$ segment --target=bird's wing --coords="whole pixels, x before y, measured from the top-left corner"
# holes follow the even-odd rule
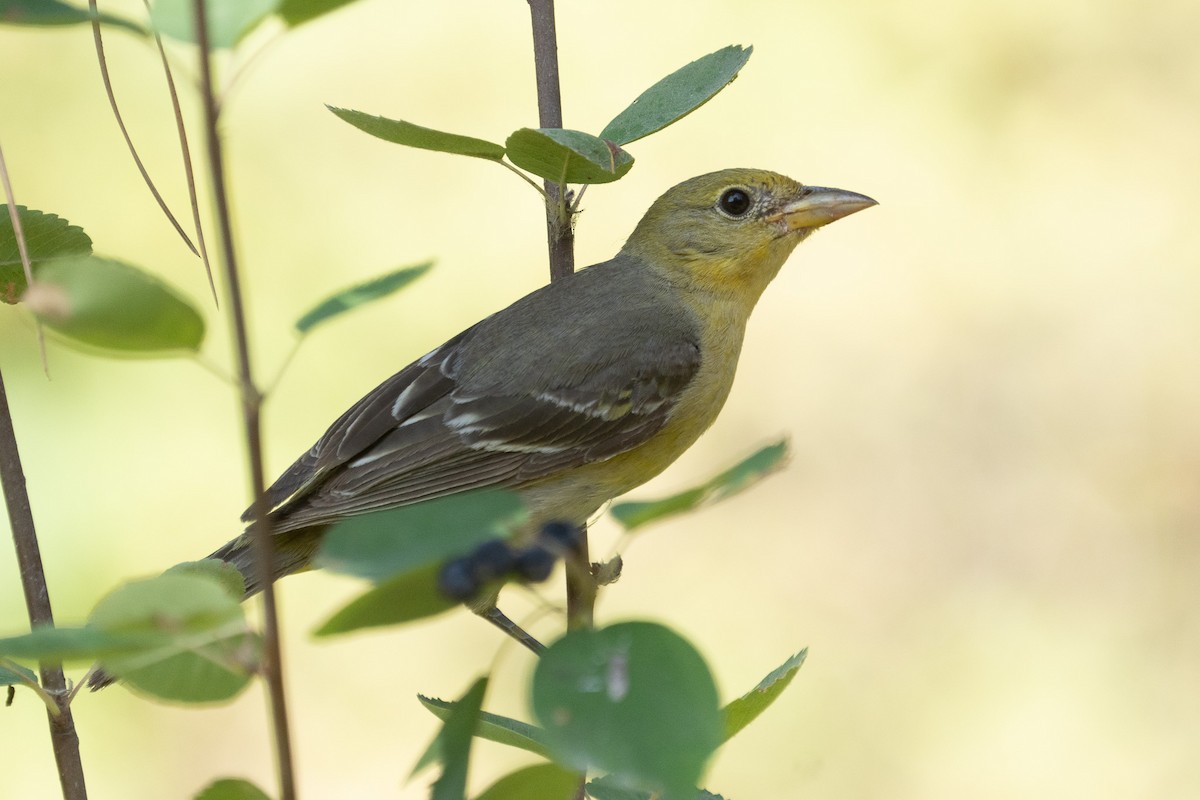
[[[551,386],[534,377],[524,381],[509,374],[491,380],[463,366],[465,348],[485,344],[471,340],[480,326],[476,325],[397,373],[349,409],[267,492],[278,532],[335,521],[343,516],[393,507],[475,488],[517,486],[563,470],[612,457],[643,443],[664,426],[680,395],[700,367],[700,350],[693,337],[682,333],[653,335],[628,348],[608,349],[593,362],[575,359],[570,370]],[[572,342],[550,341],[560,354]]]

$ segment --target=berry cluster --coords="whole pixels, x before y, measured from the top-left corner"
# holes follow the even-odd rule
[[[446,596],[456,600],[465,601],[476,595],[485,584],[515,578],[525,582],[540,582],[549,577],[558,559],[575,548],[580,540],[581,532],[577,526],[562,522],[550,522],[543,525],[534,543],[516,548],[503,539],[494,539],[483,543],[468,555],[449,560],[443,564],[438,579],[439,590]]]

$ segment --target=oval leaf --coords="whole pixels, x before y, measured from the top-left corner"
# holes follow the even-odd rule
[[[330,111],[348,123],[373,136],[391,142],[416,148],[499,161],[505,154],[505,148],[500,145],[484,140],[423,127],[404,121],[369,115],[358,111],[327,106]]]
[[[475,799],[477,800],[571,800],[579,782],[579,775],[554,764],[541,764],[523,768],[501,778]]]
[[[549,647],[539,660],[533,678],[532,705],[557,761],[581,770],[596,769],[612,774],[622,785],[666,793],[670,797],[684,797],[693,793],[709,757],[721,741],[721,720],[714,681],[702,657],[685,639],[661,625],[632,621],[601,629],[572,631]]]
[[[208,558],[201,560],[181,563],[167,569],[164,574],[169,575],[181,574],[186,575],[197,575],[216,582],[225,589],[232,598],[240,603],[245,596],[245,580],[243,575],[236,567],[229,563],[215,558]]]
[[[806,648],[790,658],[764,678],[754,689],[726,705],[722,712],[724,723],[724,740],[726,741],[739,732],[755,719],[772,704],[790,683],[804,662],[807,652]]]
[[[432,266],[432,261],[419,265],[400,269],[384,275],[342,290],[327,298],[304,314],[295,324],[296,331],[303,335],[318,325],[336,316],[365,304],[382,298],[403,288],[425,274]]]
[[[243,779],[221,779],[212,783],[195,796],[194,800],[270,800],[268,795],[252,783]]]
[[[89,9],[73,6],[59,0],[3,0],[0,4],[0,24],[34,25],[39,26],[55,26],[88,23],[94,18]],[[119,27],[138,34],[147,33],[142,27],[128,20],[102,12],[95,16],[102,23]]]
[[[319,637],[374,627],[405,623],[442,613],[459,606],[457,602],[447,598],[438,589],[439,564],[433,564],[423,569],[402,574],[375,587],[356,598],[337,612],[314,632]]]
[[[496,537],[524,515],[524,507],[518,495],[510,491],[488,489],[475,491],[349,518],[333,526],[324,537],[314,563],[320,567],[377,581],[408,571],[426,567],[464,553],[476,546]]]
[[[600,136],[623,146],[666,127],[700,107],[735,79],[740,69],[747,63],[753,48],[731,45],[694,61],[667,76],[646,90],[604,128]]]
[[[539,129],[523,128],[510,135],[506,142],[508,156],[513,164],[547,180],[562,184],[587,184],[612,182],[625,175],[632,167],[634,160],[631,155],[613,143],[580,131],[561,129]]]
[[[655,501],[627,502],[615,504],[611,509],[611,514],[628,532],[654,521],[693,510],[702,505],[714,503],[739,493],[784,467],[788,457],[788,442],[784,440],[763,448],[736,465],[698,487]]]
[[[158,647],[135,653],[104,657],[104,669],[133,687],[158,698],[186,702],[209,702],[232,698],[250,681],[262,654],[259,638],[247,629],[242,608],[221,579],[195,572],[162,575],[151,579],[124,584],[100,600],[90,615],[88,626],[105,633],[155,633],[167,637]]]
[[[206,0],[206,15],[210,49],[231,48],[246,34],[276,9],[281,0]],[[195,43],[193,0],[155,0],[151,10],[151,21],[161,33],[180,41]]]
[[[53,214],[29,209],[20,205],[16,207],[31,264],[36,269],[40,262],[75,255],[89,255],[92,251],[92,240],[81,228]],[[0,203],[0,301],[11,304],[18,302],[27,285],[8,206]]]
[[[200,313],[177,292],[155,277],[122,262],[96,257],[76,257],[43,263],[36,272],[37,285],[27,294],[31,309],[45,326],[75,342],[104,351],[108,355],[143,356],[167,356],[198,351],[204,337],[205,325]]]
[[[207,576],[180,573],[163,575],[148,579],[129,582],[113,590],[97,603],[89,617],[88,625],[94,629],[114,633],[158,632],[168,634],[207,630],[241,616],[242,611],[238,602],[232,599],[221,582]]]
[[[103,663],[106,672],[120,679],[126,685],[144,694],[163,700],[185,703],[214,703],[233,699],[247,686],[255,674],[262,657],[262,643],[257,634],[238,627],[234,630],[214,631],[210,635],[182,638],[152,653],[115,659],[105,659]]]

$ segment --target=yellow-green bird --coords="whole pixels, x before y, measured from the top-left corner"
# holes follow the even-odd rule
[[[274,574],[277,578],[308,567],[327,527],[347,517],[487,487],[516,490],[527,507],[531,530],[551,520],[583,524],[606,502],[651,479],[678,458],[713,423],[730,392],[750,311],[797,244],[818,228],[876,203],[855,192],[810,186],[762,169],[730,169],[695,177],[672,188],[653,203],[617,256],[544,286],[462,332],[392,376],[347,410],[267,491],[271,528],[276,538]],[[248,595],[259,588],[250,533],[245,533],[211,554],[236,566],[246,576]]]

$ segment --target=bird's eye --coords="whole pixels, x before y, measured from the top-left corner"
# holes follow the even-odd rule
[[[725,213],[733,217],[742,217],[750,210],[752,204],[750,196],[745,190],[738,188],[732,188],[725,191],[718,200],[718,207]]]

